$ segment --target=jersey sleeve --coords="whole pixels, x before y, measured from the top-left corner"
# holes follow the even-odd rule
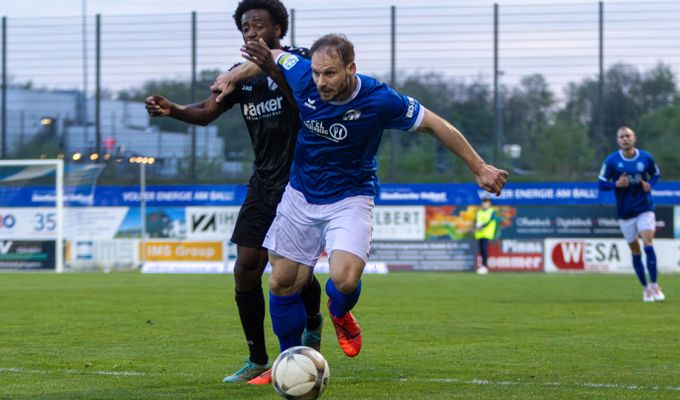
[[[658,181],[660,177],[660,170],[658,166],[652,156],[650,154],[649,159],[649,161],[646,172],[649,174],[649,182],[652,186],[653,188]]]
[[[418,101],[411,97],[402,95],[397,92],[388,86],[384,86],[381,94],[379,103],[381,119],[383,128],[388,129],[397,129],[407,131],[413,131],[417,129],[422,122],[425,110]]]
[[[613,171],[610,165],[609,164],[609,159],[606,159],[603,163],[600,170],[598,177],[599,181],[607,182],[613,179]]]
[[[304,95],[309,87],[314,85],[312,77],[311,66],[311,62],[307,59],[301,57],[295,54],[284,52],[277,56],[275,61],[277,65],[282,72],[291,89],[296,100],[300,103],[304,102],[306,98]]]
[[[232,108],[236,104],[240,103],[242,97],[241,86],[242,88],[242,83],[237,85],[237,87],[233,91],[222,99],[220,107],[223,113],[224,112]],[[230,71],[240,65],[238,62],[228,69]]]
[[[613,180],[613,171],[611,167],[609,161],[609,157],[603,162],[598,178],[598,187],[600,191],[608,191],[616,189],[616,184]]]

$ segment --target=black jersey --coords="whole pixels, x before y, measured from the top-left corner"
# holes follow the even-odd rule
[[[300,125],[298,110],[288,102],[285,96],[272,79],[264,75],[260,75],[244,81],[230,94],[223,101],[225,111],[231,108],[237,103],[241,105],[241,109],[250,137],[254,153],[253,174],[250,181],[268,190],[283,190],[289,179],[290,168]],[[309,51],[304,48],[296,48],[284,47],[283,50],[299,55],[305,58],[309,58]]]

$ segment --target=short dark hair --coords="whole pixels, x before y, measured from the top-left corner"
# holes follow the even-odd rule
[[[310,48],[310,55],[312,55],[318,51],[324,50],[326,55],[339,57],[345,67],[355,61],[354,46],[344,34],[327,34],[316,40]]]
[[[233,16],[237,29],[242,33],[242,24],[241,20],[244,13],[254,9],[264,9],[268,11],[275,24],[279,25],[281,29],[279,39],[282,39],[286,35],[288,28],[289,15],[287,10],[283,4],[278,0],[242,0],[238,5]]]
[[[482,199],[482,203],[489,202],[487,203],[491,203],[491,202],[490,198],[486,197],[485,197]]]

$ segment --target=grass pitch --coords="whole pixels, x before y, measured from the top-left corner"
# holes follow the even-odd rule
[[[331,382],[324,399],[680,399],[680,276],[664,275],[660,280],[668,298],[665,303],[643,304],[635,276],[589,275],[496,274],[482,276],[460,273],[398,273],[381,276],[364,276],[362,296],[355,312],[364,332],[363,352],[353,360],[342,355],[327,315],[321,350],[331,366]],[[273,388],[221,383],[222,377],[236,369],[247,353],[233,298],[232,276],[144,275],[133,273],[32,274],[4,273],[0,275],[0,399],[275,399]],[[272,361],[279,349],[267,318],[268,347]]]

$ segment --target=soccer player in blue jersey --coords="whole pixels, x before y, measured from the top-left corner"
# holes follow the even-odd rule
[[[270,311],[273,328],[279,340],[281,350],[300,344],[300,334],[304,328],[305,310],[300,298],[300,291],[325,247],[330,255],[330,279],[324,285],[329,298],[328,307],[340,346],[348,357],[357,356],[361,350],[362,338],[360,327],[351,312],[361,293],[361,276],[369,255],[372,230],[371,216],[378,187],[376,154],[384,129],[397,129],[431,134],[470,168],[480,186],[491,193],[500,194],[507,178],[507,172],[486,164],[457,129],[414,99],[400,94],[384,84],[366,75],[356,74],[353,44],[343,36],[334,34],[321,37],[310,48],[311,62],[293,54],[278,50],[269,50],[263,42],[248,42],[242,49],[248,62],[218,78],[213,88],[225,95],[246,77],[271,69],[274,62],[290,86],[297,103],[303,125],[299,132],[289,182],[277,211],[277,215],[265,239],[273,269],[270,278]]]
[[[264,330],[265,304],[261,278],[268,261],[268,251],[261,245],[276,213],[276,208],[287,184],[298,130],[301,124],[294,102],[285,100],[289,97],[287,87],[275,85],[266,75],[254,77],[245,81],[227,97],[218,103],[214,94],[200,103],[185,105],[176,104],[160,96],[150,96],[145,103],[150,115],[156,117],[169,117],[193,124],[207,125],[235,106],[240,109],[251,139],[254,156],[253,173],[248,184],[248,190],[237,219],[231,241],[237,245],[237,256],[234,269],[235,298],[242,327],[249,350],[249,356],[240,369],[223,379],[225,383],[239,382],[262,383],[256,378],[269,369]],[[282,47],[280,41],[286,34],[288,26],[288,13],[284,5],[278,0],[242,0],[238,4],[233,17],[237,28],[242,34],[244,41],[261,39],[273,48],[281,48],[308,59],[308,49]],[[301,292],[308,316],[302,341],[305,345],[319,349],[323,322],[320,307],[321,286],[312,276]]]
[[[665,296],[657,284],[658,275],[655,251],[653,245],[653,240],[656,226],[654,208],[651,191],[660,178],[660,171],[653,158],[648,152],[635,148],[636,136],[632,129],[624,126],[617,131],[617,141],[619,150],[609,155],[605,160],[602,166],[599,177],[599,188],[603,191],[615,190],[617,214],[623,235],[631,250],[634,270],[643,288],[643,302],[665,301]],[[647,281],[646,274],[642,259],[638,236],[642,238],[649,274],[649,285]]]

